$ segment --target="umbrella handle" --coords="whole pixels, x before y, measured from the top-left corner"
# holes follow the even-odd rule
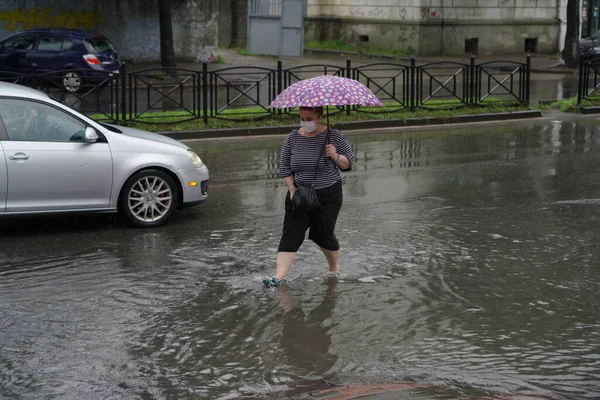
[[[329,111],[329,107],[327,104],[326,108],[327,126],[327,130],[326,143],[329,144],[330,144],[330,137],[329,133],[331,128],[330,129]]]

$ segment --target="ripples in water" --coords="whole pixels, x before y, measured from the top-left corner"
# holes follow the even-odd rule
[[[407,380],[450,388],[460,397],[490,396],[494,394],[531,393],[555,399],[592,398],[600,393],[599,275],[594,263],[598,259],[596,199],[585,183],[594,182],[597,168],[589,152],[595,141],[577,139],[550,126],[546,133],[496,135],[491,137],[395,140],[354,144],[364,167],[345,176],[345,206],[338,225],[343,254],[340,280],[325,278],[326,266],[322,253],[308,242],[298,255],[288,286],[276,291],[261,287],[260,276],[272,272],[281,228],[283,189],[272,184],[277,155],[271,149],[245,150],[239,171],[226,156],[221,163],[215,161],[214,201],[206,204],[201,218],[184,218],[158,230],[139,232],[123,228],[52,231],[52,235],[20,233],[6,243],[26,242],[23,247],[0,254],[0,391],[8,398],[143,398],[147,399],[266,398],[302,382],[342,384],[388,383]],[[579,149],[584,151],[571,159],[563,156]]]

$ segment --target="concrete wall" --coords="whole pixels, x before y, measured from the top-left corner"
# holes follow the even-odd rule
[[[555,53],[559,51],[561,26],[560,16],[564,14],[565,2],[557,0],[366,0],[308,0],[308,13],[305,40],[333,40],[341,38],[350,43],[368,39],[370,45],[425,55],[465,55],[465,39],[478,38],[478,54],[516,54],[524,52],[526,38],[537,38],[537,52],[542,53]]]
[[[78,28],[95,31],[108,37],[117,48],[122,58],[126,60],[143,61],[155,61],[160,59],[160,38],[158,8],[156,0],[80,0],[75,2],[70,0],[5,0],[0,3],[0,38],[4,38],[22,30],[38,27],[57,27]],[[172,15],[175,51],[176,57],[180,59],[200,61],[214,59],[218,43],[218,0],[172,0]]]

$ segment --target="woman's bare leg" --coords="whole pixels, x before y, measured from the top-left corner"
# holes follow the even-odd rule
[[[340,252],[339,250],[335,251],[328,250],[324,248],[320,247],[323,252],[326,258],[329,265],[329,270],[328,272],[333,274],[339,272],[339,268]]]
[[[278,252],[277,255],[276,278],[280,279],[284,279],[288,273],[292,265],[294,259],[296,255],[296,252]]]

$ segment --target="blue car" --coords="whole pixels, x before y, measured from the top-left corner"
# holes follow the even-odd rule
[[[121,63],[117,52],[112,44],[105,36],[95,33],[71,29],[44,28],[25,31],[12,36],[0,42],[0,71],[23,74],[44,74],[66,90],[73,93],[81,90],[84,84],[97,85],[107,81],[111,77],[109,73],[116,74],[120,73]]]

